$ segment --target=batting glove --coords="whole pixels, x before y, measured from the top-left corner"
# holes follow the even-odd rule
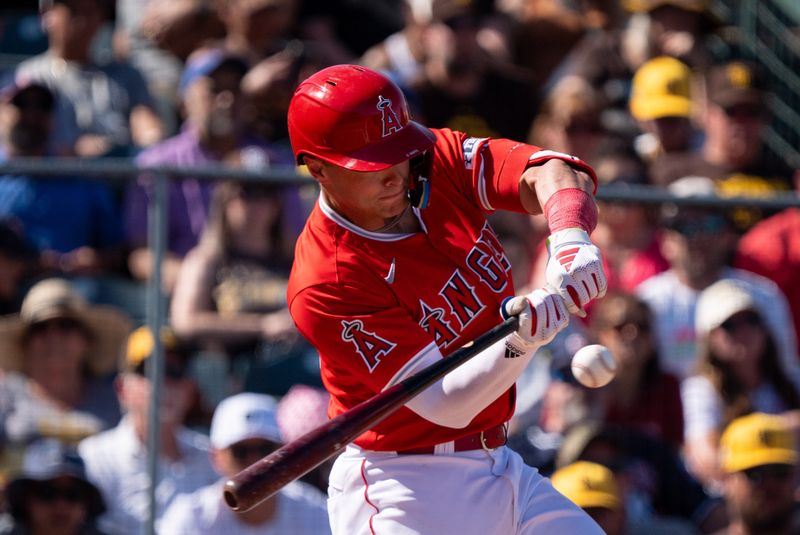
[[[505,320],[514,315],[518,317],[519,323],[518,330],[510,335],[507,343],[525,352],[548,343],[569,323],[569,316],[563,300],[556,292],[544,288],[535,290],[527,295],[506,298],[501,305],[501,314]]]
[[[563,298],[568,311],[585,318],[584,307],[593,299],[603,297],[607,290],[607,280],[605,275],[599,250],[590,240],[586,231],[576,228],[567,228],[554,233],[546,240],[549,256],[545,273],[547,284],[558,291]]]

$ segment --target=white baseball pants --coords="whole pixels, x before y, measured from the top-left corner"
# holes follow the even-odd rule
[[[398,455],[392,452],[371,452],[351,445],[336,459],[330,475],[328,508],[333,535],[529,535],[533,534],[586,535],[602,535],[603,531],[588,515],[552,487],[549,480],[527,465],[517,453],[505,446],[492,451],[477,450],[439,455]]]

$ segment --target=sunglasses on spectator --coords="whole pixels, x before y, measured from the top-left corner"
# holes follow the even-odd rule
[[[77,319],[64,317],[66,318],[56,318],[34,323],[28,327],[28,336],[45,332],[53,329],[64,332],[78,330],[85,330],[85,325]]]
[[[58,485],[50,483],[41,483],[33,487],[32,492],[33,496],[39,501],[47,503],[53,503],[57,501],[65,501],[71,503],[78,503],[84,501],[85,497],[83,490],[80,486],[72,484],[62,485]]]
[[[747,105],[741,104],[723,108],[728,117],[736,119],[751,119],[760,117],[763,113],[763,109],[759,106],[750,104]]]
[[[671,229],[685,237],[692,237],[701,234],[707,235],[721,232],[726,226],[726,221],[724,217],[720,215],[710,215],[705,217],[697,219],[679,219],[672,222],[668,225]]]
[[[12,100],[12,102],[15,107],[21,110],[29,110],[34,111],[49,112],[53,110],[53,102],[51,99],[34,97],[18,97]]]
[[[751,483],[761,483],[767,479],[775,479],[783,481],[790,477],[793,471],[791,466],[782,464],[772,464],[770,465],[764,465],[744,470],[744,474]]]
[[[277,449],[279,447],[274,443],[264,441],[266,442],[249,444],[240,443],[234,444],[229,447],[231,454],[236,461],[241,462],[248,461],[249,459],[265,457]]]
[[[747,312],[736,314],[721,323],[720,327],[727,332],[732,332],[742,326],[758,326],[762,325],[761,320],[758,314],[748,310]]]
[[[177,380],[175,381],[185,378],[186,374],[184,367],[175,363],[166,362],[164,368],[164,376],[166,379]],[[147,358],[135,367],[134,373],[143,377],[147,377],[146,363]]]

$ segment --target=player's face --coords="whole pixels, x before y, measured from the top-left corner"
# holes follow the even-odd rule
[[[408,203],[407,197],[410,168],[409,162],[405,161],[381,171],[371,172],[358,172],[349,170],[314,159],[306,158],[309,170],[314,177],[319,181],[328,202],[336,211],[358,226],[367,230],[378,230],[403,212]]]

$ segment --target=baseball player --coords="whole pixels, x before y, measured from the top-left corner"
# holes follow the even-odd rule
[[[594,171],[578,158],[505,139],[479,139],[446,129],[429,129],[411,120],[401,89],[383,75],[356,65],[336,65],[312,75],[297,87],[288,112],[289,135],[295,156],[320,184],[321,194],[298,241],[288,292],[289,309],[300,331],[320,352],[323,383],[331,395],[329,416],[339,414],[449,354],[502,321],[501,313],[519,315],[519,330],[475,356],[358,438],[335,461],[329,480],[329,513],[333,534],[422,534],[497,535],[542,533],[603,533],[598,526],[506,445],[506,423],[512,415],[515,401],[514,383],[538,347],[550,341],[589,301],[605,294],[606,282],[598,249],[588,240],[597,218]],[[515,298],[509,260],[485,216],[497,209],[544,214],[550,226],[548,287]]]

